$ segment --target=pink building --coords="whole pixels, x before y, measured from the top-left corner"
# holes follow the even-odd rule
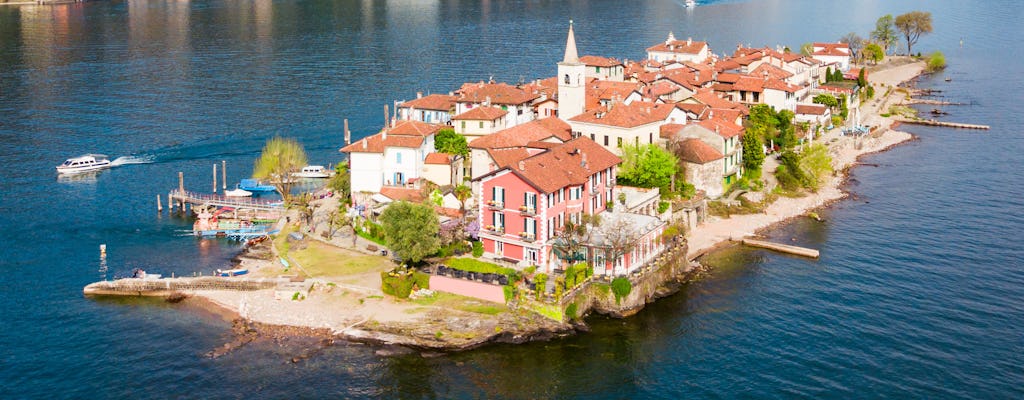
[[[566,220],[579,220],[582,214],[597,214],[605,210],[606,203],[613,199],[614,169],[622,160],[587,137],[581,137],[554,146],[540,153],[522,159],[507,166],[476,178],[480,183],[476,198],[481,199],[478,215],[482,227],[480,236],[487,256],[522,266],[537,265],[548,272],[559,264],[558,258],[553,255],[552,243]]]

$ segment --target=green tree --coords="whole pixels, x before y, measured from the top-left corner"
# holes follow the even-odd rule
[[[805,43],[801,45],[800,50],[800,54],[806,56],[810,56],[813,52],[813,44],[811,43]]]
[[[883,55],[888,53],[892,49],[894,48],[898,38],[894,26],[894,18],[890,13],[879,18],[876,22],[876,26],[875,30],[871,32],[870,36],[876,43],[880,45],[883,51]]]
[[[341,203],[345,205],[349,204],[351,199],[351,175],[349,171],[347,162],[341,162],[335,168],[335,173],[329,181],[327,186],[333,191],[338,194],[341,199]]]
[[[913,11],[900,15],[895,18],[895,26],[904,36],[907,46],[907,55],[911,54],[911,46],[916,43],[921,35],[933,32],[932,21],[932,17],[930,12],[917,11]]]
[[[307,157],[303,148],[296,140],[274,137],[267,142],[263,148],[260,156],[255,163],[253,177],[269,181],[277,190],[287,204],[291,198],[291,190],[294,184],[291,178],[291,173],[299,170],[307,164]]]
[[[865,58],[872,61],[876,64],[884,59],[885,53],[884,49],[880,45],[876,43],[870,43],[864,47],[863,53]]]
[[[582,214],[579,220],[574,221],[572,218],[565,219],[562,228],[556,232],[556,240],[552,245],[562,253],[561,258],[570,262],[575,261],[591,261],[589,255],[584,252],[585,248],[595,233],[595,227],[601,226],[601,219],[599,215],[589,214]]]
[[[670,187],[672,177],[678,171],[679,162],[675,155],[661,147],[653,144],[639,146],[628,144],[623,146],[623,163],[619,166],[618,181],[626,185],[648,188],[659,187],[663,192],[667,192]]]
[[[438,218],[432,207],[422,204],[415,204],[403,201],[393,203],[386,208],[380,217],[384,229],[386,245],[400,258],[411,263],[418,263],[425,257],[436,252],[440,246]]]
[[[833,76],[832,81],[835,82],[841,82],[845,80],[844,75],[842,71],[838,68],[836,68],[833,72]]]
[[[833,81],[834,77],[833,71],[831,67],[827,67],[825,74],[825,79],[826,83],[831,82]]]
[[[438,152],[466,157],[469,153],[467,141],[465,137],[456,133],[453,128],[443,128],[435,136],[434,148]]]
[[[806,148],[801,153],[797,164],[801,172],[803,186],[813,191],[817,191],[821,184],[832,173],[831,158],[828,153],[828,149],[822,144],[816,143]]]
[[[453,193],[458,201],[460,202],[460,209],[465,214],[466,209],[465,207],[465,203],[468,199],[472,197],[472,188],[464,184],[460,184],[454,188]]]
[[[815,96],[812,100],[813,103],[825,105],[833,109],[837,108],[839,105],[838,101],[833,95],[829,94],[820,94]]]
[[[760,137],[756,134],[752,134],[748,132],[742,138],[742,142],[743,148],[742,152],[743,160],[742,160],[745,170],[752,172],[761,170],[765,157],[763,147],[763,143]]]
[[[866,77],[865,70],[864,68],[861,68],[858,74],[857,81],[858,86],[862,88],[867,86],[867,81]]]

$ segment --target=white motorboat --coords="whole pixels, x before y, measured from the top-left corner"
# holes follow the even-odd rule
[[[61,165],[56,166],[57,172],[61,174],[71,174],[98,170],[108,168],[112,166],[111,162],[105,155],[97,154],[86,154],[81,156],[68,159]]]
[[[236,184],[236,188],[231,190],[225,190],[224,195],[228,197],[251,197],[253,193],[249,191],[240,188]]]
[[[304,167],[298,172],[294,172],[290,175],[297,178],[326,178],[330,177],[330,173],[324,166],[318,165],[309,165]]]

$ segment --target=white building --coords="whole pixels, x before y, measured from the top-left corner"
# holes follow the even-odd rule
[[[451,118],[451,113],[454,108],[455,101],[455,97],[447,94],[431,94],[423,97],[421,93],[417,93],[417,99],[404,102],[397,106],[398,119],[403,120],[410,120],[440,124],[448,123]]]
[[[850,49],[848,44],[844,43],[816,43],[812,44],[813,48],[812,57],[821,61],[825,64],[835,64],[843,71],[847,71],[850,67]]]
[[[662,63],[673,60],[681,62],[689,61],[696,63],[702,63],[709,58],[710,54],[709,48],[706,42],[694,41],[689,38],[685,41],[677,40],[671,32],[664,43],[660,43],[647,49],[648,59]]]
[[[363,192],[378,193],[384,186],[403,186],[420,177],[427,155],[434,152],[434,136],[441,126],[417,121],[400,121],[392,127],[386,128],[379,133],[359,140],[341,149],[340,152],[349,154],[351,177],[351,189],[352,193]]]

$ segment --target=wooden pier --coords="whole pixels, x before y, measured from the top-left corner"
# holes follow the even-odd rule
[[[766,241],[745,238],[741,240],[742,244],[749,246],[763,248],[780,252],[814,258],[819,258],[820,254],[818,250],[783,244],[774,243]]]
[[[266,211],[283,211],[285,206],[279,201],[274,201],[257,199],[248,197],[229,197],[221,195],[211,194],[205,194],[175,189],[168,194],[169,202],[174,201],[180,203],[196,205],[205,205],[221,207],[228,207]]]
[[[966,129],[987,130],[991,127],[987,125],[970,124],[951,122],[939,121],[932,119],[927,120],[921,119],[901,119],[896,120],[901,123],[945,127]]]
[[[162,297],[181,292],[192,292],[202,290],[220,290],[251,291],[276,288],[278,284],[290,282],[288,278],[250,278],[205,276],[207,277],[188,277],[155,279],[131,278],[97,282],[88,285],[82,290],[85,295],[152,296]]]

